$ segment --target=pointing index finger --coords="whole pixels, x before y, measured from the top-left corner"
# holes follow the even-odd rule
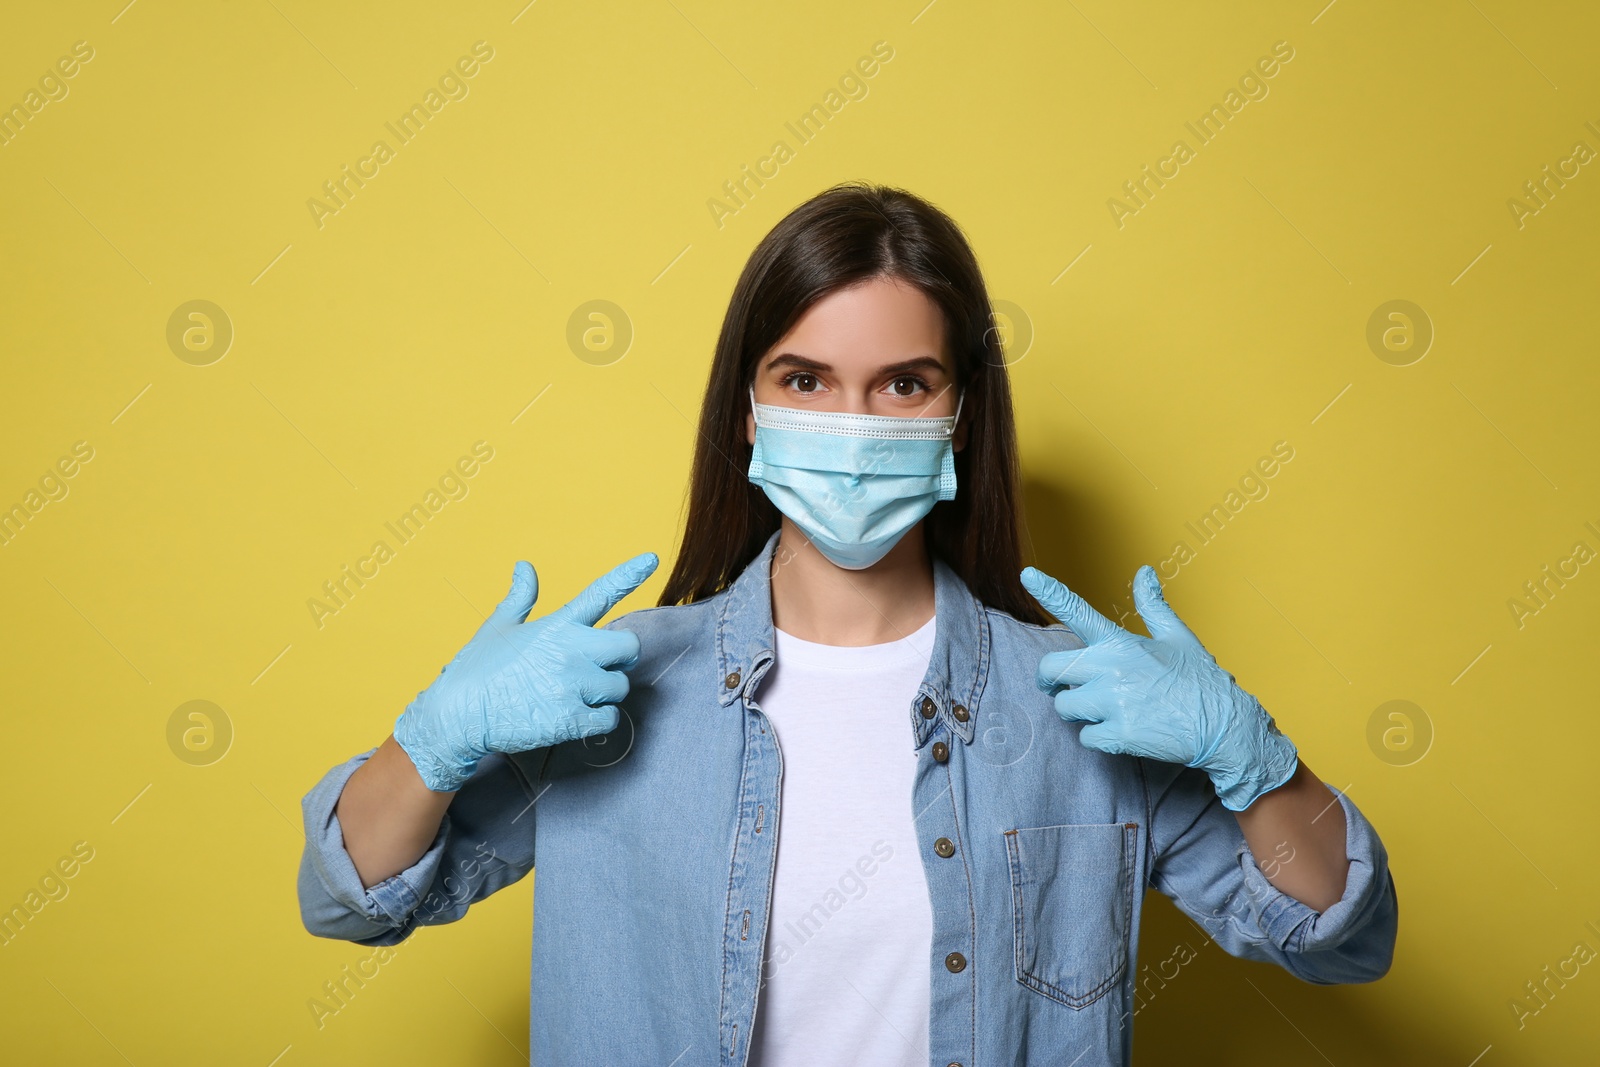
[[[653,574],[660,561],[654,552],[646,552],[619,565],[593,582],[577,596],[551,615],[580,625],[593,626],[620,602]]]
[[[1119,626],[1099,613],[1080,596],[1069,589],[1062,583],[1034,567],[1027,567],[1021,573],[1022,584],[1041,605],[1088,644],[1093,644],[1119,631]]]

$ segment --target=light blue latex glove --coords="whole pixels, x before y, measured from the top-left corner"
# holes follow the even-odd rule
[[[521,752],[614,730],[620,718],[616,703],[626,696],[630,687],[624,670],[636,666],[640,652],[638,636],[629,631],[595,629],[595,624],[653,573],[659,561],[654,553],[645,553],[614,568],[561,608],[530,623],[525,621],[538,595],[537,575],[528,561],[517,561],[510,592],[455,657],[398,718],[392,733],[432,792],[457,791],[473,773],[479,760],[489,752]]]
[[[1103,616],[1060,582],[1029,566],[1022,573],[1023,584],[1039,603],[1085,642],[1085,648],[1048,653],[1040,661],[1037,682],[1046,692],[1054,692],[1057,712],[1065,720],[1092,723],[1079,731],[1081,744],[1104,752],[1135,755],[1203,769],[1208,773],[1223,805],[1231,811],[1244,810],[1262,794],[1286,783],[1298,766],[1298,751],[1254,696],[1240,688],[1166,602],[1155,570],[1147,564],[1138,570],[1133,585],[1135,607],[1152,636],[1136,636]]]

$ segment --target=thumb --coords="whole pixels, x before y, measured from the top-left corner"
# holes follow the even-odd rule
[[[490,617],[490,621],[502,625],[520,624],[524,622],[537,598],[538,582],[535,570],[528,561],[519,561],[515,564],[511,588],[506,596],[496,607]]]
[[[1133,582],[1133,595],[1136,609],[1153,639],[1177,638],[1199,644],[1198,637],[1181,621],[1165,599],[1161,584],[1155,570],[1147,564],[1140,567]]]
[[[580,625],[593,626],[623,599],[651,576],[660,561],[654,552],[646,552],[619,565],[593,582],[576,597],[553,613],[552,618],[558,617]]]

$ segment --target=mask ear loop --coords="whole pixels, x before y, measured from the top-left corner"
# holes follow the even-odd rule
[[[942,451],[939,489],[936,500],[946,501],[955,499],[957,489],[954,465],[953,438],[964,399],[964,388],[958,395],[957,411],[951,418],[951,426]]]
[[[756,411],[752,384],[749,388],[749,396],[751,404],[751,413],[757,425],[757,430],[752,450],[750,465],[747,471],[747,479],[757,485],[763,485],[764,467],[760,418]]]

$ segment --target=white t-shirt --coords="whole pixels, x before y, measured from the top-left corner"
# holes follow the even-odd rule
[[[930,662],[936,619],[894,643],[855,647],[822,645],[776,630],[776,659],[757,697],[776,734],[783,761],[774,890],[750,1060],[753,1067],[849,1067],[926,1067],[928,1050],[932,909],[913,823],[912,796],[916,760],[909,708]]]

